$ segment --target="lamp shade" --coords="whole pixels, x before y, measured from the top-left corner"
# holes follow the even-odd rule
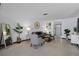
[[[3,35],[6,36],[6,32],[4,30]]]
[[[26,28],[28,32],[29,31],[32,29],[28,27]]]

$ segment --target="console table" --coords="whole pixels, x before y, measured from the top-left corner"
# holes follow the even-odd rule
[[[72,35],[71,36],[71,43],[75,44],[79,44],[79,35],[74,34]]]

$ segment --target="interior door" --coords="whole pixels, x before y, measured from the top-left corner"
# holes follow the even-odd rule
[[[61,24],[55,24],[55,33],[56,37],[60,38],[61,36]]]

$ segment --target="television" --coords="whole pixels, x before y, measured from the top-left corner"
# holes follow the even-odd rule
[[[40,31],[35,33],[38,35],[42,35],[42,32]]]

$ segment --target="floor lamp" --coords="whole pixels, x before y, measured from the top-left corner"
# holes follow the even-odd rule
[[[30,40],[30,36],[29,31],[32,30],[28,27],[25,29],[27,29],[28,35],[28,40]]]
[[[4,30],[3,35],[3,39],[5,47],[6,49],[6,41],[5,43],[6,37],[6,32]]]

